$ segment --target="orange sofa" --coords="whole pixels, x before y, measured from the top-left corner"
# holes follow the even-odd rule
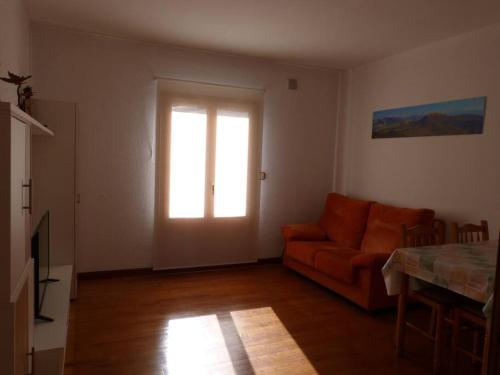
[[[401,224],[411,225],[431,224],[434,218],[434,211],[427,209],[398,208],[378,203],[350,198],[336,193],[330,193],[327,198],[325,207],[318,224],[296,224],[284,226],[282,232],[285,242],[284,265],[304,275],[341,295],[369,311],[395,305],[395,298],[387,295],[381,269],[393,251],[401,245]]]

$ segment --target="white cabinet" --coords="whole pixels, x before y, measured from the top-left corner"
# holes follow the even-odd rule
[[[53,133],[28,115],[8,103],[0,103],[0,294],[0,375],[25,375],[31,373],[34,316],[33,311],[33,263],[31,259],[31,228],[32,194],[30,150],[31,146],[31,134],[35,133],[53,135]]]

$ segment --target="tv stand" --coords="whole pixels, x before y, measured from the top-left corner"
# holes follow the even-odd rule
[[[39,315],[35,315],[35,324],[42,323],[52,322],[55,320],[54,319],[40,314]],[[61,279],[46,278],[48,279],[40,280],[39,283],[42,283],[47,284],[52,283],[59,282],[60,280]]]
[[[60,280],[61,279],[56,279],[49,278],[39,281],[41,283],[50,283],[59,282]]]
[[[41,315],[35,317],[35,323],[41,323],[52,322],[55,320],[52,318]]]
[[[37,375],[58,375],[63,374],[65,353],[67,339],[70,302],[70,294],[72,281],[73,265],[52,266],[50,275],[60,280],[57,284],[48,279],[41,312],[46,316],[50,316],[53,320],[43,320],[43,323],[34,325],[34,332],[35,366]]]

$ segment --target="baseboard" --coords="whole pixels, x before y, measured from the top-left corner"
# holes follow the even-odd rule
[[[216,264],[218,263],[200,264],[195,264],[190,266],[166,267],[155,267],[152,269],[156,272],[182,272],[186,271],[189,272],[193,272],[207,270],[218,269],[232,267],[246,266],[253,265],[257,264],[258,260],[246,260],[242,261]]]
[[[130,269],[112,270],[102,271],[84,272],[80,272],[77,274],[78,280],[100,279],[107,278],[113,278],[134,276],[138,276],[151,274],[154,272],[152,268],[139,268],[135,269]]]
[[[264,258],[258,259],[257,264],[265,265],[266,264],[279,264],[283,262],[283,258],[281,257],[275,257],[271,258]]]
[[[201,272],[221,270],[235,268],[264,265],[273,264],[278,264],[282,262],[282,257],[276,257],[274,258],[262,258],[257,260],[257,262],[243,263],[219,265],[215,265],[194,267],[180,268],[156,270],[152,268],[123,269],[121,270],[96,271],[90,272],[82,272],[78,273],[78,280],[87,280],[124,277],[139,276],[162,273],[167,274],[173,274],[186,273]]]

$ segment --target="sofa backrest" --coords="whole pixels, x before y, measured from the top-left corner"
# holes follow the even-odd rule
[[[369,212],[372,202],[350,198],[337,193],[330,193],[327,198],[324,210],[320,220],[320,226],[326,233],[329,239],[341,246],[350,248],[359,249],[365,232]]]
[[[405,224],[410,227],[417,225],[422,225],[431,224],[435,214],[433,210],[427,209],[422,209],[400,208],[377,203],[371,205],[366,229],[361,246],[361,251],[372,252],[392,252],[397,248],[401,247],[401,225]]]

